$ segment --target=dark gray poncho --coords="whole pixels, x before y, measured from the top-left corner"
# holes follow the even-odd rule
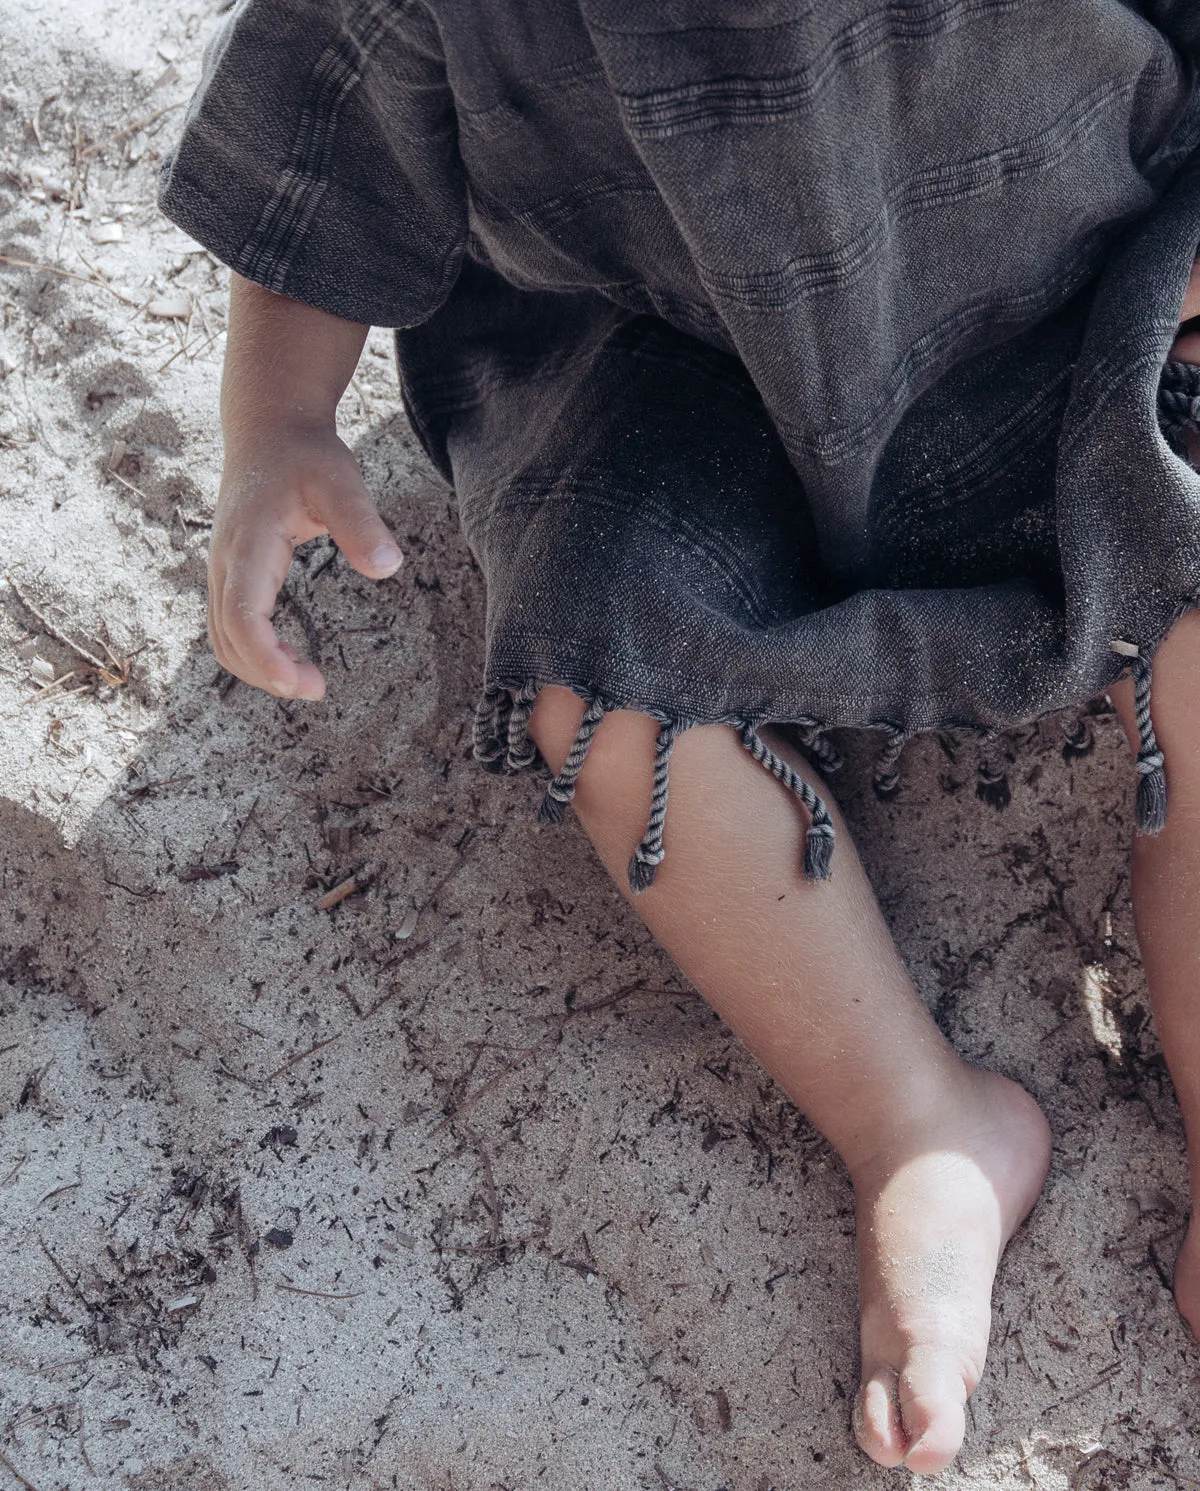
[[[1142,827],[1161,827],[1166,784],[1149,714],[1150,657],[1173,620],[1200,596],[1200,479],[1182,457],[1200,405],[1200,370],[1165,363],[1200,234],[1200,4],[1195,0],[370,0],[242,0],[217,38],[160,191],[165,212],[245,277],[351,320],[395,327],[407,411],[432,460],[456,488],[465,531],[487,577],[487,659],[475,754],[492,765],[533,762],[525,727],[539,686],[565,684],[588,701],[576,746],[548,791],[543,813],[559,818],[603,712],[634,707],[658,718],[654,809],[630,873],[643,886],[661,859],[669,754],[678,729],[722,721],[810,807],[807,871],[826,874],[833,829],[816,792],[761,741],[763,721],[795,723],[820,764],[833,762],[824,728],[869,725],[886,733],[878,785],[889,791],[904,738],[930,728],[992,733],[1095,696],[1131,666],[1138,684]]]

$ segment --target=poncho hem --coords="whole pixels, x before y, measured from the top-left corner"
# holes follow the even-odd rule
[[[744,710],[717,712],[701,717],[687,716],[572,681],[559,669],[553,675],[522,676],[502,671],[488,678],[473,715],[473,757],[490,772],[523,771],[542,762],[527,729],[539,691],[546,686],[566,687],[582,700],[585,709],[563,765],[550,779],[536,816],[543,827],[562,822],[593,739],[606,713],[632,708],[657,720],[652,796],[646,829],[626,870],[631,890],[639,894],[650,887],[665,856],[664,832],[669,791],[669,762],[678,735],[698,725],[726,725],[735,729],[746,751],[804,805],[809,816],[803,864],[804,877],[817,882],[830,878],[836,831],[825,803],[814,787],[762,738],[761,727],[767,724],[791,726],[810,765],[826,776],[840,769],[842,757],[826,733],[839,725],[809,713],[780,717]],[[1135,819],[1138,834],[1157,835],[1165,825],[1168,802],[1165,759],[1156,739],[1151,713],[1153,659],[1163,639],[1185,613],[1200,608],[1199,589],[1176,602],[1169,622],[1152,641],[1111,638],[1111,652],[1127,662],[1105,686],[1132,674],[1139,747],[1135,763],[1138,779]],[[1000,810],[1012,800],[1006,771],[986,748],[997,739],[1073,709],[1062,705],[1001,729],[989,724],[950,719],[914,729],[889,720],[872,720],[859,727],[884,733],[873,775],[875,794],[889,801],[900,789],[900,760],[907,741],[922,733],[974,736],[982,748],[977,768],[977,796]],[[1189,441],[1200,433],[1200,367],[1171,361],[1165,366],[1158,399],[1159,427],[1174,452],[1190,463]],[[1094,745],[1082,703],[1074,705],[1075,722],[1063,726],[1063,755],[1070,759],[1089,755]]]

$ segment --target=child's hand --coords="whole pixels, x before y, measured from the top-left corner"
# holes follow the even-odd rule
[[[235,275],[231,285],[230,318],[221,401],[226,458],[210,553],[209,633],[220,664],[242,680],[280,696],[319,700],[326,688],[319,669],[277,636],[270,619],[297,543],[329,533],[357,572],[379,580],[393,574],[402,561],[400,550],[374,508],[355,460],[336,432],[336,409],[361,354],[368,328],[284,297]]]
[[[331,421],[316,426],[276,424],[247,434],[228,450],[211,544],[209,632],[218,662],[241,680],[280,696],[320,700],[326,691],[320,670],[277,636],[270,618],[297,544],[322,534],[330,534],[356,572],[381,580],[397,571],[402,554],[370,499],[354,457],[338,437]]]
[[[1171,352],[1172,357],[1177,360],[1200,364],[1200,331],[1190,331],[1177,338]],[[1181,323],[1200,314],[1200,258],[1193,267],[1189,285],[1183,304],[1180,317]]]

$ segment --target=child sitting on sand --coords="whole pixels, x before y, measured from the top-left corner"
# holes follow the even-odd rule
[[[959,730],[983,743],[982,795],[1007,791],[985,747],[996,732],[1109,691],[1137,757],[1134,911],[1159,1031],[1200,1166],[1200,482],[1186,459],[1200,409],[1200,335],[1179,324],[1200,311],[1200,8],[1191,0],[827,0],[242,0],[217,37],[161,190],[165,211],[235,270],[221,411],[227,454],[211,554],[211,636],[220,663],[247,682],[289,699],[321,699],[320,672],[276,636],[269,618],[296,545],[328,532],[360,574],[383,579],[402,563],[334,421],[370,324],[393,326],[411,426],[454,490],[488,585],[487,651],[474,754],[493,770],[548,764],[543,822],[574,805],[601,858],[664,948],[830,1142],[849,1168],[857,1204],[862,1364],[853,1428],[879,1464],[934,1472],[956,1455],[988,1342],[990,1290],[999,1255],[1042,1189],[1051,1141],[1043,1114],[1018,1084],[965,1064],[941,1036],[907,976],[820,772],[837,765],[829,727],[871,727],[882,739],[877,790],[893,793],[903,742],[918,730]],[[1200,1326],[1200,1230],[1191,1228],[1176,1264],[1176,1299],[1186,1320]]]

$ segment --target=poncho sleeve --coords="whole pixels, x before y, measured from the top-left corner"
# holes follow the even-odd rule
[[[268,288],[349,320],[381,326],[413,326],[427,319],[445,299],[457,276],[467,236],[465,185],[458,155],[455,114],[436,26],[424,5],[408,0],[242,0],[206,51],[202,80],[189,106],[181,136],[160,171],[159,200],[163,212],[239,274]]]

